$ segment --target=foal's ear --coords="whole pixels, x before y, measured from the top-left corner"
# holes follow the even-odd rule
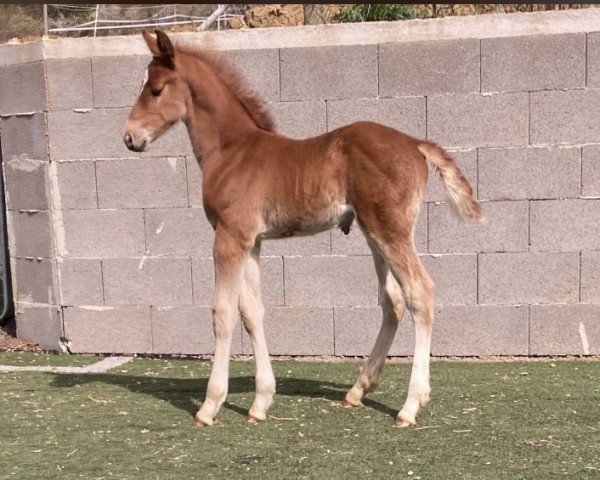
[[[169,65],[173,65],[174,53],[174,48],[168,36],[163,32],[159,30],[155,30],[156,38],[151,35],[148,31],[142,29],[142,34],[154,58],[159,58]]]
[[[143,29],[142,29],[141,33],[149,49],[153,56],[158,57],[156,56],[161,56],[161,53],[158,47],[157,40],[157,39],[152,36],[147,30]]]
[[[156,35],[157,37],[157,41],[158,47],[161,53],[163,58],[167,59],[173,59],[174,55],[174,49],[172,44],[168,36],[163,31],[159,30],[155,30]]]

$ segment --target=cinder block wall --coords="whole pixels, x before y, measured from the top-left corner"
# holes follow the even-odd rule
[[[178,39],[221,51],[243,71],[253,87],[269,101],[283,133],[298,138],[315,135],[356,120],[374,120],[439,143],[452,150],[484,205],[487,224],[473,227],[451,216],[439,180],[432,175],[414,239],[423,262],[437,284],[438,302],[433,355],[543,355],[600,354],[600,15],[593,10],[376,24],[347,25],[183,35]],[[74,39],[0,48],[0,113],[11,227],[11,246],[19,335],[55,349],[62,336],[73,351],[205,354],[213,352],[211,309],[213,278],[211,252],[212,230],[205,218],[201,201],[201,174],[182,126],[177,127],[143,154],[132,154],[121,143],[122,126],[138,92],[149,57],[140,38],[120,37],[100,39]],[[368,249],[357,228],[347,238],[338,230],[298,239],[265,242],[263,249],[263,292],[267,307],[266,328],[271,353],[287,355],[366,355],[372,346],[380,323],[376,278]],[[411,321],[406,316],[390,354],[411,355],[413,338]],[[249,339],[238,327],[232,352],[251,354]]]

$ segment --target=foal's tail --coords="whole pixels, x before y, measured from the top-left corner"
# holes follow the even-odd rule
[[[434,143],[428,142],[422,142],[417,147],[420,152],[429,160],[432,162],[437,169],[447,189],[452,204],[460,215],[474,222],[482,222],[482,213],[480,204],[473,197],[473,191],[471,186],[454,160],[446,151]]]

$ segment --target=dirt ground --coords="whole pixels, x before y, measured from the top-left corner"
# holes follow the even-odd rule
[[[32,352],[41,351],[41,348],[36,344],[32,343],[16,338],[16,331],[14,321],[10,321],[6,326],[0,328],[0,352],[32,351]]]

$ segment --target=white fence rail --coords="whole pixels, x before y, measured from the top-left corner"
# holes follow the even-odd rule
[[[193,25],[199,30],[205,30],[214,24],[217,30],[225,29],[230,19],[244,16],[226,12],[230,5],[226,4],[219,4],[215,10],[208,15],[200,15],[177,13],[177,7],[184,8],[190,5],[169,4],[151,5],[139,5],[128,7],[118,7],[124,16],[120,18],[106,18],[111,16],[106,4],[87,5],[57,4],[48,4],[48,8],[44,10],[44,24],[47,28],[46,34],[51,33],[84,32],[92,32],[95,37],[99,31],[163,27],[178,25]],[[83,17],[87,13],[89,19],[72,25],[51,26],[47,14],[65,12],[80,12]],[[126,18],[132,15],[139,18]]]

